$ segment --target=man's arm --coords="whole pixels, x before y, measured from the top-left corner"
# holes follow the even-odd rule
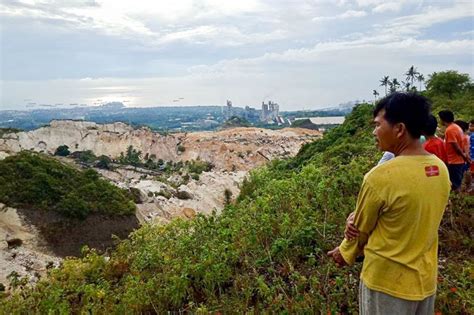
[[[375,227],[380,214],[380,210],[384,207],[384,203],[378,195],[376,190],[365,180],[364,181],[359,194],[354,217],[354,225],[359,232],[358,236],[352,240],[344,239],[340,245],[332,251],[327,254],[331,256],[336,260],[335,254],[340,254],[346,264],[352,265],[355,261],[356,257],[362,252],[364,247],[368,240],[369,236]],[[342,265],[339,262],[338,265]]]
[[[456,152],[457,153],[462,156],[466,163],[469,163],[470,161],[469,157],[464,152],[460,146],[459,146],[457,142],[449,142],[452,146]]]

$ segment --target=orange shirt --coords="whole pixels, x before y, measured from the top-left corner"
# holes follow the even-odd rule
[[[464,138],[462,130],[456,123],[452,123],[446,128],[445,135],[445,145],[447,157],[447,164],[464,164],[464,160],[462,156],[457,153],[453,147],[452,143],[457,143],[459,147],[462,151],[464,142],[463,138]]]
[[[435,155],[445,163],[447,163],[447,159],[444,141],[437,137],[432,137],[434,138],[428,138],[423,145],[424,149],[428,152]]]
[[[470,139],[469,135],[463,135],[463,146],[462,148],[465,154],[469,155],[470,147]]]

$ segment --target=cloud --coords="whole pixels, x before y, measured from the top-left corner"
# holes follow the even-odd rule
[[[417,14],[408,15],[396,18],[390,21],[380,28],[383,33],[389,33],[395,36],[414,36],[419,35],[421,30],[428,28],[436,24],[444,23],[468,17],[474,17],[474,12],[472,9],[472,4],[465,2],[460,2],[451,7],[442,9],[435,7],[430,7]]]
[[[395,12],[400,10],[403,4],[399,2],[387,2],[378,5],[371,10],[376,13],[381,13],[389,11],[395,11]]]
[[[353,10],[349,10],[345,12],[337,15],[331,16],[321,16],[315,17],[311,20],[314,22],[318,22],[344,19],[353,18],[363,17],[367,15],[367,12],[359,10],[360,11]]]
[[[311,0],[282,1],[260,0],[221,1],[217,0],[106,0],[88,1],[60,0],[23,1],[3,0],[0,5],[0,17],[2,21],[2,65],[0,87],[3,99],[0,106],[28,98],[41,99],[41,103],[81,103],[98,98],[131,98],[134,106],[164,104],[178,93],[192,104],[222,104],[229,97],[237,104],[257,104],[268,94],[288,108],[304,105],[311,106],[327,105],[362,97],[372,98],[371,93],[381,75],[396,76],[413,63],[424,73],[453,69],[473,73],[471,53],[474,48],[467,18],[473,16],[472,6],[468,1],[404,0]],[[438,26],[445,30],[442,37],[435,31]]]

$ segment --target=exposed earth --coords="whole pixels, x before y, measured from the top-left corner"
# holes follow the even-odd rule
[[[105,178],[120,187],[139,191],[141,201],[137,205],[136,217],[120,217],[92,216],[81,222],[67,220],[53,213],[39,213],[23,209],[11,209],[0,203],[0,283],[7,284],[7,276],[13,272],[26,277],[33,283],[50,267],[59,264],[63,257],[80,254],[80,248],[84,245],[103,251],[114,244],[111,234],[124,238],[141,223],[165,224],[175,217],[190,219],[199,213],[208,214],[221,211],[226,204],[226,193],[231,200],[238,196],[241,184],[250,169],[263,165],[273,159],[294,156],[303,144],[320,137],[321,133],[317,131],[297,128],[277,130],[250,128],[237,128],[211,132],[182,133],[161,135],[147,128],[135,129],[123,123],[101,125],[90,122],[65,120],[61,121],[52,121],[50,125],[33,131],[5,134],[0,140],[0,160],[24,149],[53,154],[58,146],[67,145],[71,152],[90,150],[96,155],[107,155],[114,160],[131,145],[145,155],[172,162],[199,160],[214,164],[212,171],[201,173],[197,179],[182,180],[182,174],[160,174],[154,171],[128,166],[117,166],[112,170],[95,169]],[[72,158],[58,158],[63,162],[80,168]]]

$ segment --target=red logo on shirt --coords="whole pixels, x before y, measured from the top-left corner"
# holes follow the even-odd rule
[[[425,169],[425,173],[427,177],[438,176],[439,176],[439,170],[438,166],[434,165],[430,166],[426,166]]]

